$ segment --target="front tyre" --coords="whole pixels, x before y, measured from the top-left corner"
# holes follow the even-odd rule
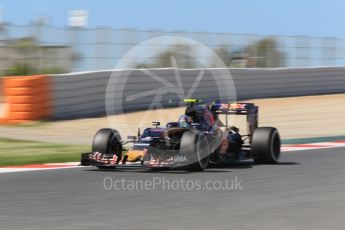
[[[183,155],[189,155],[191,160],[190,163],[186,168],[189,171],[202,171],[207,168],[209,160],[209,147],[208,142],[206,137],[203,133],[194,131],[186,131],[182,136],[180,146],[180,153]]]
[[[116,155],[120,160],[121,158],[122,150],[121,137],[118,131],[116,130],[111,129],[107,128],[103,128],[103,129],[98,130],[94,137],[92,147],[92,151],[93,153],[98,152],[102,154],[109,155]],[[106,166],[97,166],[98,168],[104,170],[109,169],[113,169],[116,167],[110,166],[112,167]]]
[[[280,154],[281,142],[279,133],[277,129],[272,127],[262,127],[255,129],[255,130],[252,137],[252,141],[251,148],[252,156],[256,164],[274,164],[278,163],[280,156]]]
[[[95,135],[93,141],[92,148],[92,152],[98,152],[104,154],[115,154],[119,156],[121,155],[122,150],[121,137],[118,131],[111,129],[107,128],[103,128],[98,131]]]

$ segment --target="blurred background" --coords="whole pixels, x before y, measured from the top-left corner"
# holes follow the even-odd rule
[[[175,32],[159,30],[155,31],[132,29],[56,27],[42,24],[21,26],[7,24],[2,26],[1,31],[1,71],[11,75],[10,68],[28,68],[28,71],[40,70],[46,73],[92,70],[112,69],[122,56],[131,48],[148,39],[159,36],[181,36],[191,38],[213,49],[222,59],[225,64],[230,67],[246,68],[259,67],[290,67],[313,66],[340,65],[345,64],[345,43],[344,39],[301,36],[268,36],[253,34],[220,33],[202,32],[189,32],[185,31]],[[140,57],[150,62],[138,63],[132,68],[157,67],[171,67],[170,54],[179,49],[190,49],[190,53],[199,47],[187,47],[183,44],[153,44],[152,48],[161,51],[152,57]],[[200,66],[187,57],[185,61],[181,63],[183,68],[195,68]],[[205,60],[209,67],[214,67],[212,57],[200,57]]]
[[[292,1],[281,3],[269,0],[259,1],[230,1],[218,0],[211,3],[194,1],[185,2],[180,0],[169,3],[153,0],[143,2],[133,1],[114,2],[104,1],[65,1],[35,0],[15,1],[0,1],[0,75],[17,75],[41,73],[63,73],[67,72],[112,69],[123,55],[131,48],[148,39],[159,36],[181,36],[193,39],[213,49],[222,59],[226,66],[238,68],[273,67],[343,66],[345,62],[345,44],[344,33],[341,29],[342,14],[341,7],[345,5],[342,1],[332,1],[332,5],[325,1]],[[163,67],[171,67],[170,54],[181,49],[188,49],[190,53],[199,48],[178,44],[167,43],[151,44],[155,54],[141,57],[144,61],[133,64],[132,68]],[[188,57],[179,57],[179,68],[196,68],[201,66]],[[201,67],[214,67],[213,58],[206,56],[201,57],[208,66]]]

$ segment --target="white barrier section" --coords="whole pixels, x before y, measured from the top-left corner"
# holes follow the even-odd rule
[[[164,86],[161,81],[147,76],[144,70],[116,70],[112,71],[104,71],[51,75],[53,84],[53,119],[65,119],[85,117],[100,116],[106,114],[105,102],[107,97],[106,90],[110,77],[115,78],[126,78],[125,86],[113,85],[114,90],[120,90],[123,92],[117,98],[112,98],[115,102],[114,106],[122,106],[124,111],[133,111],[148,108],[153,98],[144,94],[135,100],[128,100],[129,96],[159,89],[164,90]],[[243,100],[247,99],[280,97],[314,95],[338,93],[345,93],[345,67],[318,67],[316,68],[292,68],[260,69],[256,68],[250,69],[227,69],[231,73],[233,80],[229,79],[229,84],[235,84],[237,100]],[[180,69],[150,69],[149,71],[157,76],[161,79],[171,82],[175,80],[177,70],[183,86],[187,91],[191,88],[201,69],[192,70]],[[227,90],[226,84],[222,86],[217,85],[211,75],[210,69],[202,69],[204,75],[203,80],[199,82],[194,93],[189,96],[204,99],[213,99],[214,95],[218,95],[218,91]],[[161,94],[160,103],[165,107],[177,106],[181,100],[176,94],[166,90],[166,93]],[[219,69],[216,71],[223,71]]]

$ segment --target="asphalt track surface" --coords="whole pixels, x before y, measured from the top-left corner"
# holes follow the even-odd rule
[[[181,171],[150,172],[141,170],[96,171],[89,167],[69,169],[29,172],[7,173],[0,175],[0,229],[9,229],[118,229],[240,229],[343,229],[345,225],[345,148],[335,148],[283,153],[280,165],[254,165],[248,162],[221,168],[212,168],[202,173],[188,173]],[[108,176],[114,180],[151,180],[155,177],[171,181],[180,179],[204,182],[208,180],[240,180],[242,189],[215,191],[163,191],[162,186],[150,191],[139,190],[131,191],[106,190],[103,185],[104,179]]]

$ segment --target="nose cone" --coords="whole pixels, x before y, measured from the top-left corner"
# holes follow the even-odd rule
[[[134,162],[142,160],[145,153],[145,151],[141,150],[130,150],[124,155],[127,156],[127,161],[132,162]]]

